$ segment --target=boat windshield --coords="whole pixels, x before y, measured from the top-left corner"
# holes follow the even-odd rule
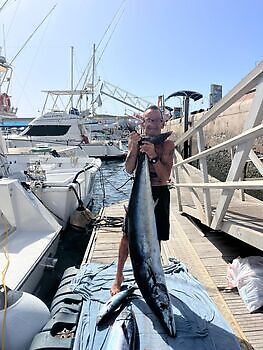
[[[65,135],[68,131],[70,127],[70,125],[32,125],[25,129],[22,134],[24,136],[58,136]]]

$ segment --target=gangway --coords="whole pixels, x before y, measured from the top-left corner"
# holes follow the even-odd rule
[[[244,194],[245,189],[263,190],[263,165],[259,156],[253,149],[256,139],[263,136],[263,60],[221,100],[209,110],[185,133],[176,139],[173,172],[174,183],[179,210],[193,216],[212,229],[225,232],[251,245],[263,250],[263,202],[253,197]],[[254,88],[255,94],[243,127],[243,131],[238,135],[206,149],[206,126],[217,118],[229,107]],[[226,149],[234,150],[229,171],[225,181],[221,182],[209,176],[207,164],[207,157]],[[197,154],[184,159],[181,155],[184,143],[194,137],[197,141]],[[256,178],[250,179],[244,178],[244,170],[247,161],[251,161],[260,175]],[[198,162],[198,168],[193,166],[193,162]],[[237,191],[241,189],[241,196]]]

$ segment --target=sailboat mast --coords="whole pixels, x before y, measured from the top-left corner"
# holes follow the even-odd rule
[[[72,91],[71,100],[71,108],[73,108],[73,91],[74,85],[73,87],[74,82],[73,71],[73,58],[74,48],[75,47],[71,46],[71,93]]]
[[[94,89],[95,73],[95,44],[93,44],[93,52],[92,69],[92,98],[91,105],[92,111],[92,115],[93,117],[95,113],[94,104]]]

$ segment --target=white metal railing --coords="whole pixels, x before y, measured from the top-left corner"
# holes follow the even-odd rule
[[[263,166],[261,160],[253,150],[253,146],[257,138],[263,136],[263,60],[220,101],[212,108],[207,112],[186,132],[175,141],[175,151],[173,171],[174,185],[176,187],[178,206],[180,211],[184,211],[184,199],[181,192],[184,187],[188,188],[190,192],[200,220],[215,230],[222,229],[223,222],[230,203],[234,194],[237,189],[263,189]],[[229,107],[252,89],[255,89],[255,95],[251,104],[249,112],[246,118],[242,132],[238,135],[216,145],[208,149],[205,149],[206,137],[204,128],[212,121],[213,121]],[[235,149],[230,168],[225,182],[211,182],[207,168],[207,157],[212,155],[218,152],[230,148]],[[182,159],[180,150],[186,140],[190,140],[193,136],[197,139],[197,154],[191,156],[186,159]],[[244,167],[248,160],[253,163],[261,176],[260,178],[244,180]],[[216,208],[212,211],[211,202],[211,190],[217,188],[222,190],[217,202]],[[199,160],[199,182],[193,181],[193,175],[189,163]],[[202,189],[202,197],[197,189]],[[263,201],[262,203],[262,213],[263,211]],[[263,231],[263,221],[262,223],[262,233]]]

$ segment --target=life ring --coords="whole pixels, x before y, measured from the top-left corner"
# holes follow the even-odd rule
[[[0,95],[0,106],[6,107],[7,111],[10,110],[11,104],[10,97],[5,93],[4,93]]]

